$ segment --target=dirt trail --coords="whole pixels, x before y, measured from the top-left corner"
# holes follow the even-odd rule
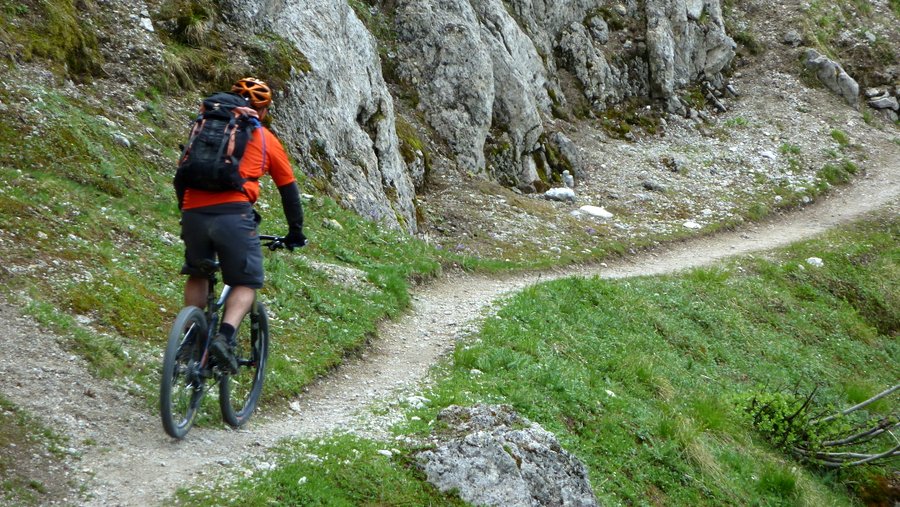
[[[175,442],[164,435],[157,416],[126,393],[126,386],[91,379],[82,361],[60,349],[58,337],[34,331],[28,320],[18,316],[7,306],[0,304],[0,336],[29,338],[0,340],[0,377],[19,381],[4,384],[1,391],[17,405],[43,418],[49,426],[69,436],[80,458],[68,469],[48,472],[67,475],[66,479],[87,480],[91,497],[85,505],[156,505],[171,495],[177,486],[187,486],[251,456],[262,456],[266,450],[285,437],[308,437],[335,430],[346,430],[379,437],[394,413],[374,419],[363,410],[378,400],[392,400],[412,394],[429,369],[489,308],[505,295],[536,282],[566,276],[598,276],[610,278],[663,273],[708,264],[730,256],[774,248],[809,237],[883,206],[898,207],[900,192],[900,160],[889,160],[881,162],[881,169],[834,193],[830,198],[770,224],[751,226],[747,229],[686,242],[605,267],[577,267],[549,273],[494,277],[453,274],[415,291],[412,308],[404,318],[382,325],[379,338],[365,353],[319,381],[292,404],[296,410],[254,419],[243,431],[195,427],[185,441]]]

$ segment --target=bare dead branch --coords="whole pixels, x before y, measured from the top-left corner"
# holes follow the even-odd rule
[[[839,413],[831,415],[827,417],[811,421],[811,424],[818,424],[827,422],[835,419],[839,417],[847,415],[891,394],[899,389],[900,389],[900,383],[868,399]]]
[[[856,466],[860,465],[880,459],[900,455],[900,444],[892,449],[881,454],[875,455],[869,457],[858,461],[847,463],[846,466]]]
[[[880,459],[889,458],[895,456],[900,456],[900,444],[891,449],[877,454],[845,453],[836,453],[814,452],[804,449],[793,449],[795,455],[808,459],[815,458],[821,465],[832,468],[857,466],[873,462]],[[855,461],[850,461],[850,459],[855,459]]]
[[[822,446],[827,447],[834,447],[848,445],[858,443],[863,443],[887,431],[900,427],[900,422],[893,422],[888,419],[884,419],[875,427],[848,437],[838,440],[825,441],[821,443]]]

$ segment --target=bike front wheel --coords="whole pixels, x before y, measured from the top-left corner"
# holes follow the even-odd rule
[[[262,390],[269,345],[269,328],[267,315],[263,304],[257,301],[253,310],[250,314],[250,326],[246,326],[246,318],[237,331],[235,353],[239,365],[237,374],[223,376],[220,382],[219,402],[224,421],[236,429],[247,422],[255,409]]]
[[[205,379],[200,374],[200,362],[207,335],[207,323],[204,313],[197,307],[190,306],[182,309],[176,319],[169,334],[167,347],[164,355],[160,391],[160,411],[163,427],[167,434],[174,438],[180,439],[184,437],[191,427],[205,391],[204,386]]]

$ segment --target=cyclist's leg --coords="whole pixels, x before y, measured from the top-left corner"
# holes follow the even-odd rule
[[[235,344],[235,333],[245,315],[248,313],[255,299],[255,290],[263,286],[263,269],[261,247],[252,210],[249,205],[245,213],[222,215],[217,218],[211,234],[219,259],[224,283],[231,286],[231,292],[225,304],[225,311],[217,338],[211,345],[211,350],[217,360],[226,359],[231,366],[230,370],[235,370],[236,363],[233,356],[233,351]],[[222,341],[227,342],[227,348],[223,346]]]
[[[203,309],[206,305],[209,288],[209,282],[207,277],[202,276],[190,275],[186,283],[184,290],[184,306],[194,306]]]
[[[226,302],[223,322],[229,324],[236,329],[244,317],[249,311],[255,299],[255,289],[250,287],[242,286],[233,286]]]
[[[237,346],[235,351],[239,364],[239,372],[235,375],[224,377],[220,384],[219,401],[224,421],[233,427],[240,427],[249,420],[256,406],[261,394],[267,360],[269,336],[268,321],[264,305],[258,302],[254,305],[256,310],[246,317],[236,336]]]
[[[263,261],[260,242],[252,210],[249,206],[246,213],[223,215],[219,217],[210,233],[221,265],[223,282],[233,288],[226,303],[226,310],[224,321],[236,327],[252,305],[255,294],[255,290],[263,286]]]

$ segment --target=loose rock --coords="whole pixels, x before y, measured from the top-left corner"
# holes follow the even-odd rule
[[[542,194],[546,199],[551,200],[565,202],[574,202],[576,198],[575,193],[572,189],[568,188],[553,188]]]
[[[449,406],[437,418],[449,427],[449,434],[436,436],[441,442],[435,450],[420,453],[415,457],[430,482],[442,491],[456,490],[462,499],[472,504],[494,506],[597,506],[589,481],[587,469],[576,457],[562,448],[554,435],[505,406],[477,405],[473,407]]]

